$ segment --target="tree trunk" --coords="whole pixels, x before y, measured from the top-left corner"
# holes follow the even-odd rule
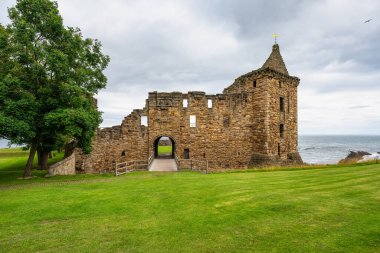
[[[37,148],[37,152],[38,164],[38,170],[42,170],[42,150],[41,148]]]
[[[37,142],[35,141],[33,141],[30,151],[28,160],[24,170],[24,176],[22,177],[26,178],[31,177],[31,171],[35,154],[36,152],[37,146]]]
[[[41,169],[43,170],[47,170],[48,168],[48,159],[50,151],[45,151],[45,150],[40,153],[42,153],[41,158]]]

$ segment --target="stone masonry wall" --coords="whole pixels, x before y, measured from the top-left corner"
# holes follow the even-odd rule
[[[75,165],[75,155],[73,152],[73,154],[61,161],[50,166],[48,170],[48,176],[61,175],[72,175],[76,174]]]
[[[77,168],[89,172],[110,171],[114,169],[116,163],[132,160],[146,160],[155,153],[155,145],[160,137],[165,136],[170,137],[177,155],[181,158],[185,158],[185,151],[189,153],[190,159],[208,160],[210,170],[218,170],[228,168],[246,168],[254,166],[277,165],[302,162],[297,149],[298,144],[297,117],[297,88],[300,80],[296,77],[289,76],[281,57],[278,46],[274,45],[272,54],[263,67],[246,74],[236,79],[232,85],[223,90],[223,94],[210,95],[195,91],[186,93],[174,92],[169,93],[161,92],[150,92],[144,108],[140,110],[135,110],[122,121],[121,125],[98,130],[93,142],[93,152],[89,155],[83,155],[78,149],[76,153],[77,161]],[[196,127],[190,126],[190,119],[194,115],[196,119]],[[141,125],[141,117],[147,117],[148,126]],[[187,100],[187,107],[183,104]],[[209,101],[213,104],[210,108]],[[283,106],[279,107],[282,100]],[[283,133],[279,133],[282,127]]]

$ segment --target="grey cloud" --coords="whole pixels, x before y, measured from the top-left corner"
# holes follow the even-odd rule
[[[351,109],[366,109],[371,107],[369,106],[351,106],[347,108]]]
[[[273,42],[272,33],[280,33],[279,42],[282,54],[290,74],[302,78],[299,88],[300,112],[317,110],[323,96],[331,94],[337,100],[340,94],[346,92],[368,96],[371,92],[380,93],[378,82],[380,74],[380,4],[377,0],[355,1],[338,0],[334,1],[322,0],[313,1],[291,0],[284,1],[268,0],[182,0],[155,1],[151,0],[128,1],[118,0],[109,1],[105,0],[57,0],[66,25],[80,27],[85,37],[98,38],[103,44],[105,53],[111,55],[111,62],[106,72],[109,80],[107,90],[99,94],[99,108],[104,111],[104,125],[119,124],[124,116],[133,108],[141,108],[144,104],[148,91],[174,91],[203,90],[209,93],[219,93],[237,77],[261,66],[270,53]],[[321,123],[314,119],[306,119],[306,113],[300,120],[300,131],[304,133],[315,133]],[[373,97],[363,97],[369,104],[350,104],[354,108],[365,110],[375,110],[380,107],[380,102]],[[0,0],[0,23],[6,22],[6,7],[14,4],[15,0]],[[335,101],[326,100],[322,101],[326,106],[320,117],[328,116]],[[368,119],[360,128],[368,127],[373,133],[377,131],[373,119]],[[359,132],[359,128],[351,128],[344,131]],[[311,93],[315,103],[307,103]],[[367,18],[373,19],[369,24],[362,23]],[[121,95],[118,99],[112,99],[116,93]],[[350,125],[346,122],[338,127]]]

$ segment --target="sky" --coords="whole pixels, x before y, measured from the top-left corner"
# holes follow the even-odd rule
[[[219,94],[239,76],[261,67],[269,55],[274,42],[272,34],[277,32],[281,52],[290,74],[301,79],[298,89],[298,113],[299,135],[341,134],[380,135],[380,0],[317,0],[313,1],[293,0],[276,1],[272,0],[120,0],[57,0],[65,26],[79,27],[85,37],[100,39],[103,45],[103,52],[111,57],[111,61],[105,73],[108,79],[107,88],[97,95],[99,108],[103,113],[103,127],[121,124],[122,119],[134,109],[143,108],[149,91],[204,91],[208,94]],[[15,4],[16,0],[0,0],[0,23],[9,24],[7,8]]]

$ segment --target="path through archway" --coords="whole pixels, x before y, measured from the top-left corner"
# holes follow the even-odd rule
[[[161,136],[157,138],[156,139],[154,143],[154,150],[155,158],[162,159],[173,159],[175,155],[175,144],[174,140],[170,137],[166,136]]]

